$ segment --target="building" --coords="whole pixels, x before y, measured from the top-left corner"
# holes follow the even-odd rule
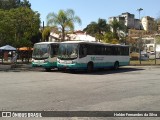
[[[140,20],[138,19],[134,19],[134,29],[138,30],[140,30],[138,29],[143,30],[143,27]]]
[[[110,25],[112,22],[112,21],[116,19],[118,21],[125,24],[124,21],[125,23],[125,18],[120,16],[115,16],[117,17],[109,17],[108,21]]]
[[[154,18],[153,18],[149,16],[145,16],[147,17],[143,17],[142,20],[142,25],[144,29],[148,34],[153,34],[156,30],[157,32],[157,26],[155,21]]]
[[[147,16],[143,17],[140,21],[140,19],[136,19],[134,14],[131,14],[127,12],[126,13],[122,13],[121,15],[115,17],[111,17],[108,19],[109,25],[115,18],[118,21],[122,22],[126,25],[128,29],[127,40],[130,45],[131,45],[132,51],[139,51],[139,49],[140,49],[146,52],[150,52],[155,51],[154,42],[154,37],[153,37],[155,33],[160,33],[160,25],[157,25],[154,19],[154,18]],[[160,44],[156,46],[156,51],[160,53]]]
[[[135,15],[133,14],[131,14],[127,12],[126,13],[122,13],[121,15],[114,17],[109,17],[108,21],[110,25],[111,23],[114,19],[118,19],[116,20],[122,23],[124,23],[124,25],[126,25],[128,29],[139,29],[141,26],[141,30],[142,29],[140,20],[139,19],[135,19]]]
[[[128,29],[145,30],[147,34],[152,34],[156,32],[154,31],[160,30],[160,27],[158,26],[157,25],[154,19],[155,18],[153,18],[149,16],[147,16],[143,17],[141,21],[139,19],[135,19],[135,15],[127,12],[126,13],[122,13],[121,15],[113,17],[109,17],[108,22],[109,20],[109,24],[115,19],[117,19],[118,22],[119,20],[122,24],[122,22],[126,25]]]
[[[134,14],[131,14],[127,12],[125,13],[123,13],[119,16],[124,17],[125,21],[124,22],[128,29],[133,29],[135,24],[134,21],[135,20],[134,16],[135,18]]]

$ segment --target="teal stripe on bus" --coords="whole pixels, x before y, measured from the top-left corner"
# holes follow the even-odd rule
[[[53,68],[57,67],[57,62],[45,62],[47,63],[43,63],[42,66],[42,67],[47,68]]]
[[[87,64],[85,63],[77,63],[75,64],[58,64],[58,66],[57,64],[58,68],[62,68],[75,69],[86,69],[87,68]],[[114,63],[112,62],[107,62],[103,63],[94,63],[94,68],[100,68],[113,67],[114,65]],[[129,62],[121,62],[120,61],[119,66],[124,66],[129,65]]]

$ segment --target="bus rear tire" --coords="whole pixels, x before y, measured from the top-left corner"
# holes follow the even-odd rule
[[[117,70],[119,67],[119,62],[117,60],[114,65],[114,70]]]
[[[92,62],[91,62],[87,64],[87,72],[90,73],[93,71],[94,66]]]

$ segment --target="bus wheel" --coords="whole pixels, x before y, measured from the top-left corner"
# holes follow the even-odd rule
[[[51,68],[45,68],[46,71],[49,72],[51,71]]]
[[[114,65],[114,70],[117,70],[119,67],[119,62],[117,60]]]
[[[91,62],[87,64],[87,72],[89,72],[89,73],[93,71],[93,63]]]

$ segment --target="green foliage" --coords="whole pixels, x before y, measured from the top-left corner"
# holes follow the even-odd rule
[[[0,9],[9,10],[10,9],[19,7],[20,1],[21,0],[0,0]]]
[[[51,30],[51,28],[49,27],[47,27],[43,30],[42,35],[42,40],[45,41],[49,41],[49,37]]]
[[[156,37],[155,35],[156,44],[160,44],[160,36],[158,34]]]
[[[155,21],[157,25],[160,25],[160,15]]]
[[[113,33],[113,36],[114,38],[119,40],[119,36],[118,31],[121,31],[119,30],[126,32],[127,28],[125,27],[124,23],[117,21],[117,19],[114,19],[111,23],[111,25],[110,25],[112,29]]]
[[[38,42],[40,42],[41,39],[42,41],[42,34],[40,30],[37,34],[31,36],[31,40],[30,41],[32,42],[32,46],[33,45]]]
[[[66,33],[64,32],[71,30],[71,31],[74,30],[74,23],[78,23],[81,24],[81,19],[77,16],[76,16],[74,11],[71,9],[69,9],[65,11],[63,10],[59,10],[58,14],[57,14],[53,12],[54,13],[49,13],[47,16],[47,24],[50,26],[55,26],[53,25],[57,26],[58,29],[59,27],[62,34],[61,42],[62,41],[66,40],[65,39],[65,35]]]
[[[100,40],[99,41],[103,39],[103,34],[96,33],[95,36],[96,40]]]
[[[113,38],[113,36],[112,32],[107,32],[104,34],[103,41],[103,42],[107,43],[111,43]]]
[[[108,43],[114,44],[118,44],[120,42],[115,38],[113,37],[113,33],[111,32],[106,32],[104,35],[103,39],[102,40],[103,42]]]
[[[14,8],[25,7],[30,8],[31,6],[31,5],[28,0],[22,0],[24,1],[18,0],[0,0],[0,9],[9,10]]]
[[[125,35],[127,32],[127,27],[124,25],[125,24],[118,21],[115,18],[110,25],[106,23],[106,20],[104,19],[100,19],[99,17],[98,22],[92,22],[88,25],[87,26],[83,31],[84,31],[88,34],[96,38],[96,39],[100,41],[101,39],[103,42],[116,44],[122,42],[124,43],[126,40],[126,35]],[[112,31],[110,31],[110,26],[112,29]],[[119,32],[122,31],[121,33]]]
[[[31,8],[31,5],[28,0],[24,0],[20,2],[20,7],[24,7]]]
[[[96,22],[92,22],[88,25],[86,26],[88,27],[84,28],[83,32],[84,31],[88,34],[94,37],[96,36],[97,30],[97,23]]]
[[[14,41],[13,46],[16,46],[17,48],[22,47],[31,47],[32,46],[32,42],[30,40],[23,38],[19,41]]]
[[[94,37],[96,37],[96,39],[101,40],[102,40],[103,37],[105,32],[109,32],[110,30],[109,29],[109,25],[107,24],[105,19],[100,19],[99,17],[97,24],[96,22],[92,22],[88,25],[87,26],[83,31],[84,31],[88,34]]]
[[[24,7],[19,7],[19,8],[7,10],[0,10],[0,16],[3,16],[1,17],[0,18],[0,45],[3,45],[8,44],[13,45],[13,43],[15,47],[20,47],[24,45],[24,44],[21,45],[20,43],[26,43],[26,45],[27,47],[30,43],[31,38],[37,34],[38,34],[39,30],[40,22],[40,15],[36,12],[32,11],[30,8]]]

